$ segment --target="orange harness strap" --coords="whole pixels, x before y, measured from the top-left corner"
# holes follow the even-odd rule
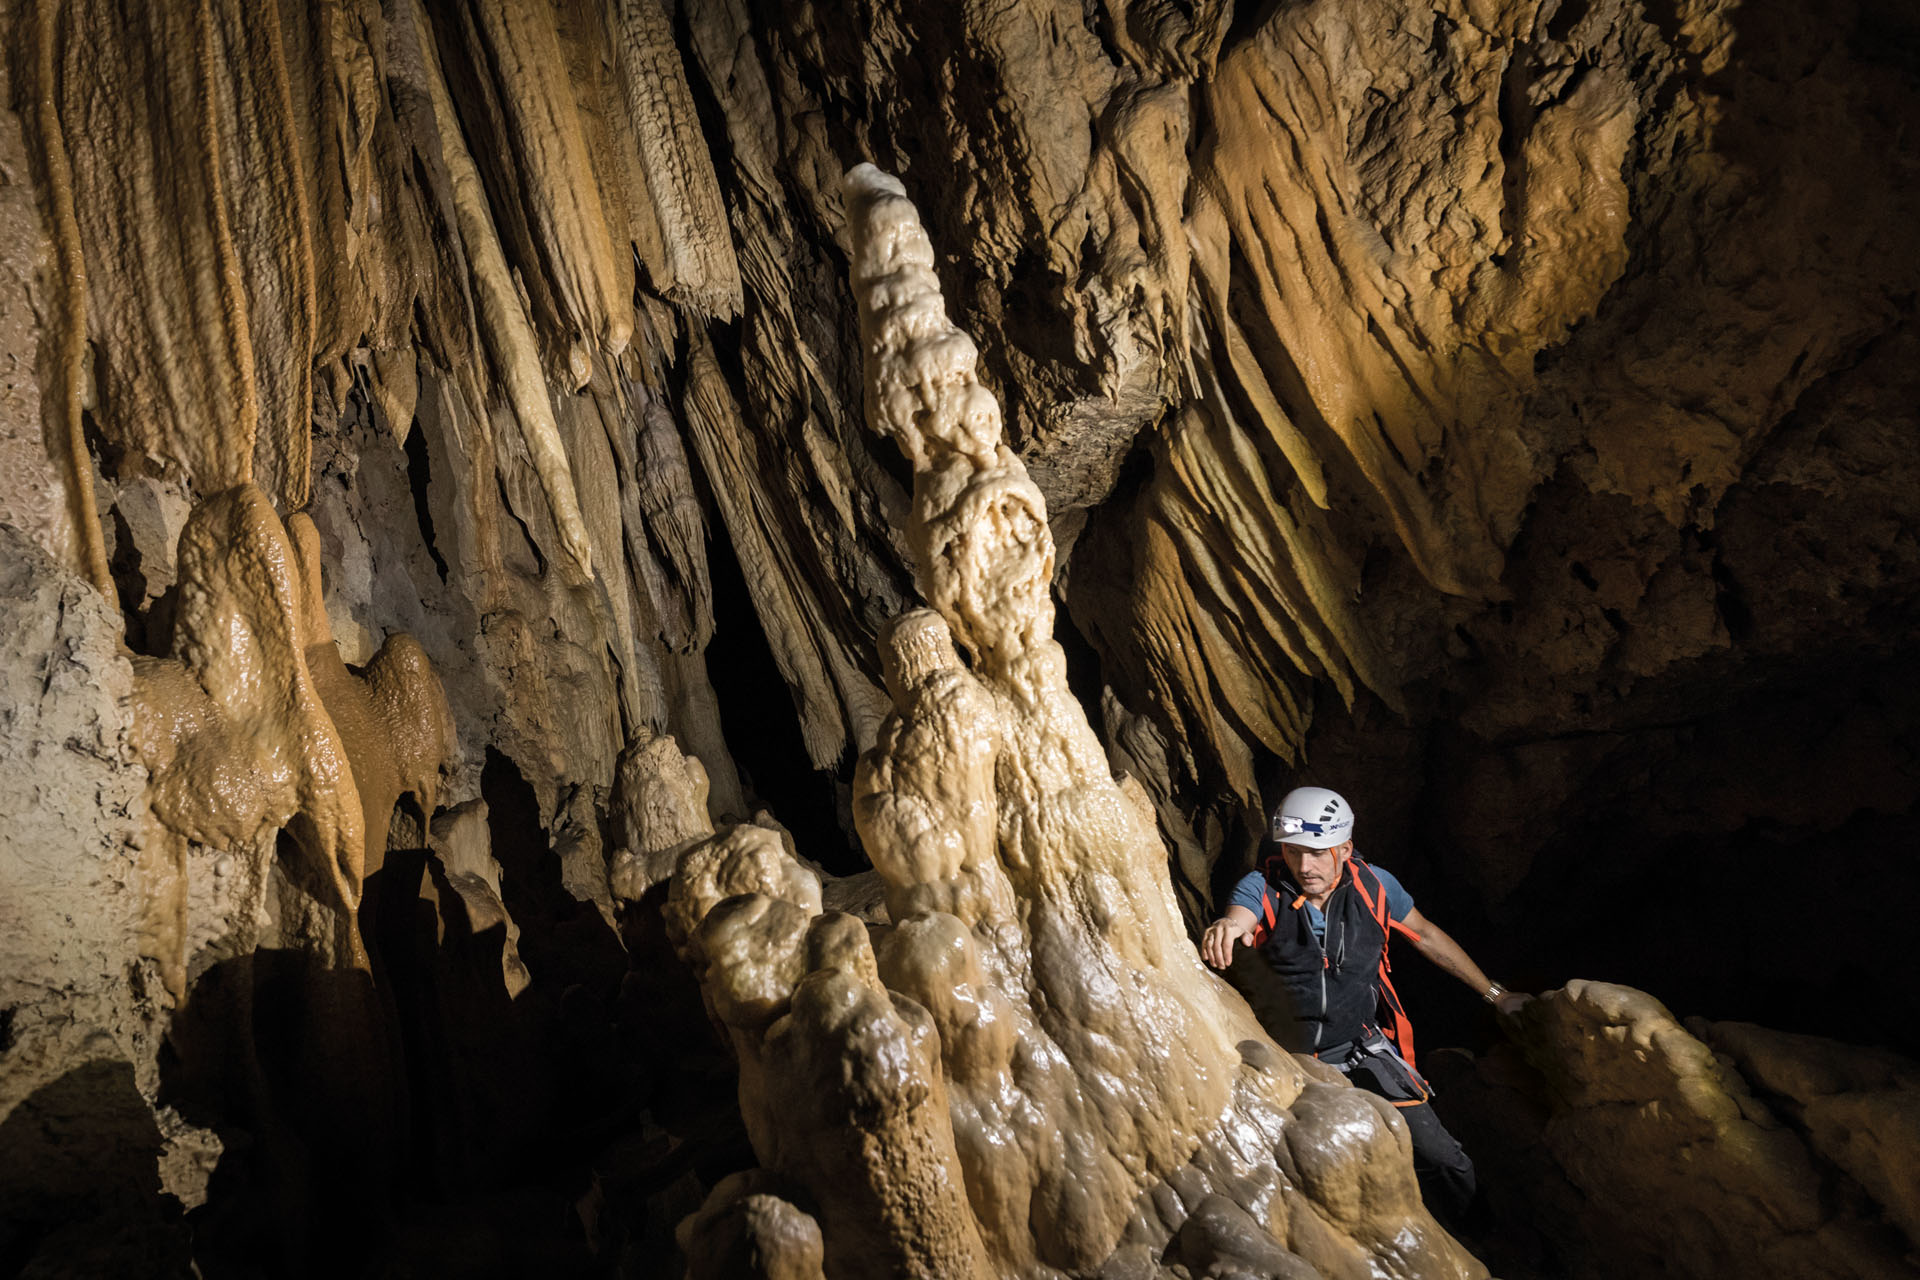
[[[1412,1024],[1391,981],[1390,945],[1393,930],[1397,930],[1418,943],[1419,935],[1402,923],[1390,918],[1383,884],[1378,884],[1378,895],[1368,895],[1362,877],[1356,873],[1352,881],[1371,913],[1385,934],[1379,971],[1380,987],[1380,1002],[1385,1012],[1391,1015],[1391,1025],[1381,1027],[1410,1067],[1415,1067],[1415,1060]],[[1398,1105],[1418,1105],[1412,1103]]]
[[[1261,897],[1262,912],[1265,918],[1263,924],[1257,921],[1253,946],[1263,945],[1277,923],[1277,917],[1270,891],[1267,887],[1263,887]]]

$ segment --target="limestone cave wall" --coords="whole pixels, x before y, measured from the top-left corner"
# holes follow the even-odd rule
[[[1766,1221],[1866,1275],[1913,1264],[1897,1154],[1861,1156],[1845,1125],[1909,1124],[1912,1070],[1871,1055],[1810,1085],[1776,1031],[1920,1053],[1920,964],[1904,925],[1920,880],[1920,685],[1920,328],[1920,20],[1896,3],[1569,0],[775,4],[740,0],[5,0],[0,5],[0,684],[0,1261],[70,1275],[143,1257],[153,1273],[387,1268],[387,1274],[645,1274],[753,1248],[831,1273],[1154,1274],[1475,1272],[1413,1200],[1395,1129],[1273,1049],[1181,947],[1251,856],[1265,806],[1296,779],[1338,785],[1363,814],[1359,840],[1496,973],[1532,990],[1595,977],[1651,991],[1729,1061],[1703,1125],[1772,1107],[1807,1143],[1755,1199]],[[1560,1125],[1545,1218],[1560,1249],[1649,1257],[1621,1185],[1567,1154],[1594,1099],[1646,1101],[1711,1075],[1670,1016],[1596,987],[1572,991],[1460,1094],[1489,1143]],[[1494,1031],[1469,994],[1401,965],[1431,1042],[1486,1047]],[[836,1125],[835,1064],[883,1061],[914,1104]],[[1589,1043],[1655,1039],[1681,1084],[1592,1085]],[[1194,1021],[1179,1063],[1108,1054],[1177,1008]],[[919,1153],[882,1178],[851,1134]],[[1078,1007],[1068,994],[1097,970],[1128,996]],[[980,1153],[1004,1140],[1029,1151],[1010,1174]],[[822,1191],[868,1177],[879,1208]]]

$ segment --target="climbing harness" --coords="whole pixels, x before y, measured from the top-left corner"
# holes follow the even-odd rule
[[[1293,994],[1298,1021],[1311,1025],[1314,1041],[1302,1050],[1317,1053],[1327,1020],[1334,1017],[1335,990],[1329,988],[1329,975],[1340,976],[1347,987],[1353,980],[1342,975],[1349,930],[1345,913],[1336,911],[1336,895],[1350,884],[1364,911],[1365,916],[1380,932],[1380,957],[1376,973],[1371,976],[1377,1025],[1412,1070],[1414,1061],[1413,1028],[1391,979],[1390,941],[1396,931],[1418,943],[1418,933],[1390,916],[1383,885],[1371,867],[1356,856],[1348,859],[1327,903],[1325,938],[1317,942],[1319,972],[1311,983],[1303,966],[1312,964],[1295,946],[1284,958],[1268,944],[1280,922],[1272,868],[1279,855],[1268,858],[1261,899],[1263,919],[1255,923],[1254,946],[1266,949],[1276,971]],[[1348,1026],[1359,1011],[1343,998],[1341,1021]],[[1300,893],[1288,903],[1289,910],[1300,911],[1306,898]]]

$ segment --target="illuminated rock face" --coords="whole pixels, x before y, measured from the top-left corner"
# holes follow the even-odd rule
[[[146,778],[131,745],[133,670],[118,645],[118,624],[111,608],[79,578],[64,572],[23,530],[0,526],[0,696],[4,696],[7,767],[0,771],[0,810],[7,818],[0,846],[0,1006],[8,1009],[5,1055],[0,1060],[0,1114],[15,1120],[11,1133],[44,1129],[34,1140],[9,1142],[10,1158],[0,1165],[0,1197],[12,1223],[59,1225],[78,1198],[100,1205],[102,1216],[123,1215],[123,1230],[139,1238],[141,1179],[100,1177],[105,1158],[119,1145],[155,1161],[165,1141],[139,1097],[157,1092],[160,1043],[125,975],[140,964],[141,905],[148,883],[137,855]],[[168,1178],[167,1187],[191,1201],[185,1188]]]
[[[1461,1077],[1456,1090],[1468,1137],[1500,1153],[1489,1173],[1503,1189],[1502,1198],[1552,1242],[1575,1276],[1734,1274],[1751,1269],[1785,1277],[1886,1277],[1913,1275],[1912,1249],[1919,1238],[1911,1171],[1920,1152],[1914,1102],[1920,1097],[1920,1066],[1893,1053],[1743,1024],[1688,1018],[1684,1026],[1660,1001],[1630,987],[1577,980],[1527,1006],[1517,1037],[1532,1070],[1519,1067],[1512,1052]]]
[[[830,1274],[943,1276],[1087,1273],[1128,1245],[1150,1250],[1186,1224],[1187,1210],[1159,1211],[1152,1190],[1183,1173],[1196,1204],[1225,1164],[1252,1181],[1234,1190],[1274,1253],[1325,1266],[1372,1257],[1420,1276],[1481,1274],[1418,1205],[1403,1129],[1369,1096],[1313,1083],[1267,1039],[1237,996],[1202,967],[1180,924],[1148,800],[1135,782],[1116,779],[1067,681],[1049,594],[1054,551],[1042,497],[1000,438],[999,406],[974,376],[974,345],[946,319],[926,235],[897,181],[868,165],[850,172],[845,189],[868,370],[868,417],[915,465],[910,535],[930,608],[897,617],[882,638],[893,709],[856,770],[853,804],[862,839],[885,883],[891,924],[870,930],[849,916],[821,912],[818,880],[787,857],[772,833],[746,826],[682,854],[667,917],[742,1057],[742,1104],[761,1160],[814,1197]]]
[[[411,794],[422,814],[432,814],[453,734],[443,692],[417,643],[404,634],[390,637],[357,680],[342,664],[321,605],[316,534],[306,516],[293,517],[290,536],[260,491],[241,485],[207,501],[189,518],[181,536],[174,658],[137,661],[133,742],[152,778],[147,798],[155,824],[148,850],[147,947],[176,998],[184,993],[189,954],[212,944],[244,954],[260,943],[250,924],[264,911],[277,832],[289,828],[306,865],[288,871],[301,890],[280,905],[278,946],[290,943],[333,964],[365,966],[357,918],[364,880],[384,860],[389,819],[402,794]],[[188,864],[220,862],[216,875]]]

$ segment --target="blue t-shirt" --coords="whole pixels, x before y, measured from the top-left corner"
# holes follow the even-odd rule
[[[1236,885],[1229,904],[1243,907],[1253,913],[1263,929],[1267,921],[1262,906],[1262,896],[1268,887],[1265,875],[1258,870],[1244,876]],[[1394,875],[1380,866],[1369,863],[1369,867],[1378,878],[1383,888],[1390,918],[1402,922],[1414,908],[1414,901]],[[1324,939],[1326,925],[1324,913],[1310,902],[1304,902],[1300,905],[1305,912],[1316,938]]]

